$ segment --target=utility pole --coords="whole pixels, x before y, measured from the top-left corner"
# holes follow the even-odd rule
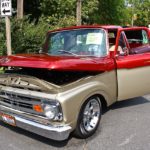
[[[6,26],[6,39],[7,51],[7,55],[11,55],[12,54],[11,43],[11,28],[10,19],[7,15],[5,18]]]
[[[80,26],[82,21],[81,18],[81,12],[82,4],[82,0],[77,0],[76,14],[76,22],[77,26]]]
[[[7,51],[7,55],[11,55],[12,54],[11,45],[11,27],[10,20],[10,16],[12,16],[12,4],[11,0],[1,0],[0,3],[1,1],[0,6],[0,13],[2,17],[5,17],[6,29],[6,41]]]
[[[131,3],[132,15],[131,26],[134,26],[134,0],[132,0]]]
[[[133,11],[134,7],[133,9],[133,3],[132,6],[132,15],[131,26],[134,26],[134,9]]]
[[[17,18],[19,19],[23,19],[23,13],[24,9],[23,8],[24,4],[24,0],[17,0]]]

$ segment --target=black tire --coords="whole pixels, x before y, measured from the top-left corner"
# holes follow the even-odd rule
[[[91,97],[85,101],[85,102],[81,108],[78,118],[76,129],[75,128],[74,134],[76,137],[84,139],[85,138],[87,138],[93,135],[96,131],[100,123],[102,111],[101,108],[101,102],[99,97],[97,96],[93,96]],[[94,126],[92,130],[92,128],[91,124],[90,126],[88,123],[86,127],[86,118],[88,121],[87,117],[89,115],[85,115],[86,111],[88,107],[87,105],[91,106],[90,105],[90,102],[95,103],[96,103],[96,107],[98,107],[99,114],[97,113],[96,115],[96,112],[93,118],[96,117],[96,121],[97,120],[95,124],[93,124]],[[90,122],[92,122],[92,119],[89,119]],[[89,125],[89,127],[87,126]],[[90,111],[91,113],[91,110]]]

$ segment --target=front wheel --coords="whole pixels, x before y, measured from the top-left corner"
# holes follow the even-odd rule
[[[93,96],[89,98],[83,105],[80,112],[78,119],[77,125],[75,131],[75,135],[80,138],[86,138],[94,134],[98,127],[100,122],[101,116],[101,105],[100,98],[97,96]]]

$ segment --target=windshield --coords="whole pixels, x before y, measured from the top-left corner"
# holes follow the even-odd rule
[[[99,57],[104,56],[107,54],[106,45],[106,34],[104,30],[102,29],[80,29],[76,30],[62,31],[49,34],[48,41],[48,51],[47,49],[48,54],[53,55],[67,55],[72,56],[70,55],[83,56],[95,56]]]

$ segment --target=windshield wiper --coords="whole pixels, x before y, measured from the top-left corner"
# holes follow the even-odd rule
[[[78,56],[78,55],[72,52],[71,52],[64,50],[58,50],[58,52],[61,52],[71,54],[71,55]]]

